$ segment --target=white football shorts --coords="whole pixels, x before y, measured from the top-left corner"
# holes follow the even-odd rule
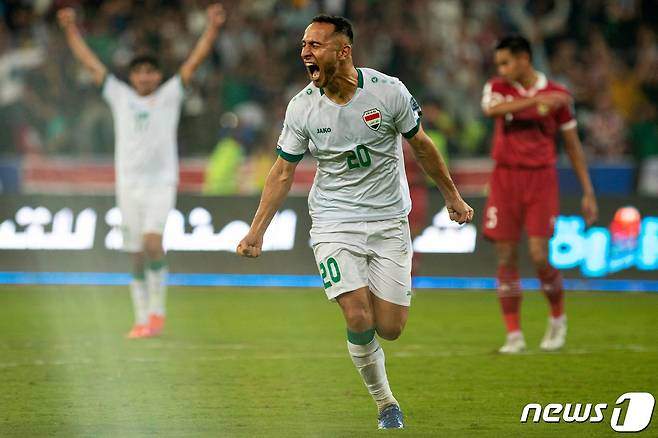
[[[314,224],[310,230],[311,243],[327,297],[331,300],[342,294],[367,286],[374,295],[386,301],[403,306],[411,306],[411,274],[412,244],[407,217],[386,220],[362,222],[319,224]]]
[[[165,185],[158,187],[150,187],[134,186],[117,188],[117,201],[122,217],[123,250],[127,252],[139,252],[143,250],[143,236],[148,233],[163,234],[169,212],[175,207],[176,193],[176,185]]]

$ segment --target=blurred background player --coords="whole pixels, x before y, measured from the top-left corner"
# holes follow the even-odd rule
[[[495,164],[490,183],[490,192],[483,217],[483,234],[495,242],[497,262],[498,295],[507,331],[506,343],[498,350],[502,353],[517,353],[525,350],[525,341],[521,330],[520,317],[521,292],[518,268],[518,242],[524,227],[528,236],[529,252],[543,291],[550,305],[550,315],[547,329],[539,347],[546,351],[558,350],[564,345],[567,329],[561,273],[548,262],[548,242],[553,233],[555,220],[559,212],[559,201],[555,137],[558,132],[562,133],[564,147],[583,190],[581,205],[583,215],[588,225],[597,219],[598,212],[594,191],[587,170],[585,157],[578,136],[574,115],[571,109],[572,100],[566,88],[547,79],[545,75],[533,68],[531,45],[524,37],[510,36],[501,40],[496,47],[494,60],[499,76],[485,83],[482,99],[482,109],[487,116],[495,119],[492,153]]]
[[[395,340],[401,335],[407,320],[411,297],[411,262],[412,250],[408,220],[411,205],[402,154],[402,135],[408,140],[420,164],[440,189],[452,220],[462,223],[472,221],[473,209],[463,201],[431,139],[423,131],[420,121],[420,107],[401,81],[372,69],[354,67],[352,56],[353,33],[351,23],[343,17],[322,15],[315,17],[305,31],[301,45],[301,56],[311,82],[290,101],[277,147],[279,157],[269,173],[259,206],[249,231],[237,248],[239,255],[256,258],[262,251],[263,237],[270,222],[290,190],[296,168],[308,149],[318,161],[318,170],[309,197],[309,209],[312,220],[311,243],[328,299],[337,301],[343,312],[347,327],[348,351],[379,411],[378,428],[404,428],[403,415],[388,383],[383,350],[374,334],[388,340]]]
[[[127,337],[138,338],[159,335],[163,329],[165,314],[167,263],[162,243],[162,238],[168,214],[175,204],[178,175],[177,130],[184,90],[199,66],[209,54],[220,29],[225,21],[224,8],[217,3],[207,7],[207,27],[191,53],[175,75],[161,85],[163,77],[157,58],[148,54],[135,57],[129,64],[129,85],[116,78],[89,48],[78,30],[74,8],[64,8],[58,12],[58,20],[73,54],[87,69],[98,86],[102,86],[102,94],[112,110],[115,134],[115,165],[117,202],[122,215],[123,249],[133,254],[133,278],[130,286],[136,321]]]

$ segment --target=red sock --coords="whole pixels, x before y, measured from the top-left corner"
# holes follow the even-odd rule
[[[519,276],[516,267],[499,266],[497,272],[498,287],[497,287],[499,300],[503,316],[508,333],[514,332],[520,330],[520,306],[522,297],[521,292]]]
[[[541,285],[542,290],[550,305],[551,315],[553,318],[557,318],[563,315],[564,311],[564,296],[561,273],[556,269],[550,265],[538,270],[537,272]]]

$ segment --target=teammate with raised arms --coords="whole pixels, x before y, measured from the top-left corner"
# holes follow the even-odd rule
[[[187,59],[175,75],[162,84],[163,75],[156,57],[148,54],[138,55],[129,63],[129,85],[111,74],[85,42],[76,24],[75,9],[65,8],[58,11],[58,20],[74,56],[90,73],[94,83],[102,87],[102,95],[109,105],[113,114],[115,138],[115,164],[117,201],[122,217],[123,250],[133,254],[133,276],[130,287],[136,322],[127,337],[138,338],[160,335],[165,321],[166,277],[168,270],[162,240],[168,214],[174,208],[178,175],[177,130],[185,86],[189,84],[195,71],[207,57],[225,20],[224,8],[219,4],[213,4],[207,7],[207,26]]]

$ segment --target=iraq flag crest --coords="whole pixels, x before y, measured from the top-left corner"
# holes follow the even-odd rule
[[[369,110],[365,111],[362,118],[368,127],[373,130],[377,131],[381,124],[381,112],[376,108],[374,108]]]

